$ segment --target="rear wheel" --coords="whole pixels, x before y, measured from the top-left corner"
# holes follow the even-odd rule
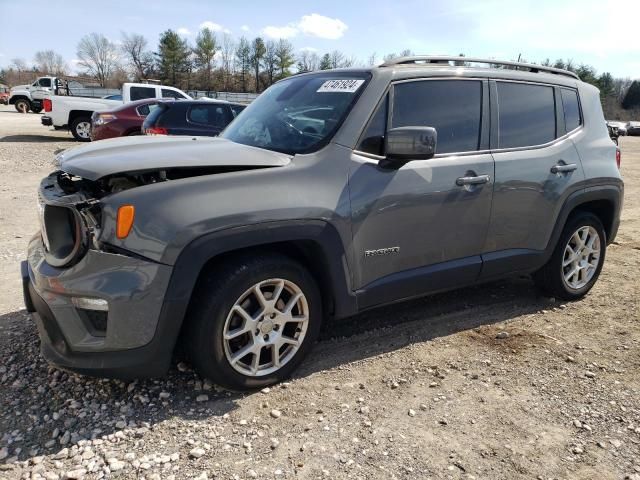
[[[43,108],[41,107],[34,107],[30,110],[32,110],[32,112],[37,114],[42,112]]]
[[[90,140],[91,122],[89,117],[80,116],[75,118],[71,123],[70,128],[72,134],[76,140],[84,142],[89,142]]]
[[[594,285],[601,271],[604,262],[606,249],[606,233],[598,217],[588,212],[580,212],[570,218],[565,226],[552,256],[545,266],[534,275],[534,280],[539,288],[547,294],[566,300],[574,300],[583,297]]]
[[[31,105],[29,101],[25,99],[18,99],[15,103],[15,108],[18,112],[23,113],[28,113],[31,108]]]
[[[245,257],[216,269],[214,273],[205,277],[200,283],[194,297],[185,339],[185,348],[199,374],[225,387],[239,390],[264,387],[287,378],[296,368],[310,349],[319,332],[322,313],[320,295],[314,280],[302,265],[285,256],[277,254],[269,254],[258,257]]]

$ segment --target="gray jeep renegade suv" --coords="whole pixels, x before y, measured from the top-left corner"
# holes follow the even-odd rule
[[[179,338],[199,374],[231,388],[255,388],[288,377],[309,351],[324,319],[344,317],[391,302],[517,274],[531,274],[537,286],[550,295],[568,300],[581,298],[593,287],[603,265],[606,247],[616,236],[624,188],[616,163],[617,150],[608,135],[597,90],[565,70],[490,60],[440,57],[407,57],[373,68],[314,72],[282,80],[263,93],[218,138],[142,137],[107,140],[69,150],[58,156],[59,170],[46,177],[40,186],[41,230],[31,241],[22,272],[27,310],[35,312],[45,358],[56,366],[87,374],[122,377],[155,376],[165,373]]]

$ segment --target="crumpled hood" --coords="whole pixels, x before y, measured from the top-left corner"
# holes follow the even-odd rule
[[[99,141],[65,151],[55,158],[60,170],[90,180],[96,180],[109,175],[131,172],[140,172],[173,168],[210,167],[275,167],[287,165],[291,160],[288,155],[235,143],[222,138],[179,136],[133,136]]]

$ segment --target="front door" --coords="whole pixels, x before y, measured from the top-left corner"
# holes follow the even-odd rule
[[[360,291],[359,300],[361,308],[434,290],[444,289],[473,282],[480,272],[482,250],[485,243],[491,208],[494,167],[491,154],[480,152],[488,147],[488,83],[481,80],[421,80],[397,83],[377,109],[352,157],[349,181],[355,263],[354,284]],[[430,126],[436,128],[438,138],[435,158],[411,161],[398,168],[389,168],[378,162],[384,155],[384,137],[387,127],[391,128],[405,126]]]

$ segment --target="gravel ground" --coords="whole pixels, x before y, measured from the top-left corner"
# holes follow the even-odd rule
[[[610,247],[599,283],[583,301],[565,304],[536,295],[528,278],[519,278],[409,302],[325,325],[320,342],[292,381],[259,392],[239,394],[223,391],[197,377],[186,363],[177,363],[165,378],[127,383],[76,376],[50,367],[40,357],[37,333],[31,318],[23,309],[18,264],[24,256],[28,238],[37,230],[36,189],[39,179],[51,170],[54,151],[75,145],[69,134],[41,127],[38,114],[16,114],[11,107],[0,108],[0,275],[0,479],[58,478],[177,479],[295,478],[572,479],[640,479],[640,268],[640,138],[621,138],[626,194],[622,225],[616,243]]]

